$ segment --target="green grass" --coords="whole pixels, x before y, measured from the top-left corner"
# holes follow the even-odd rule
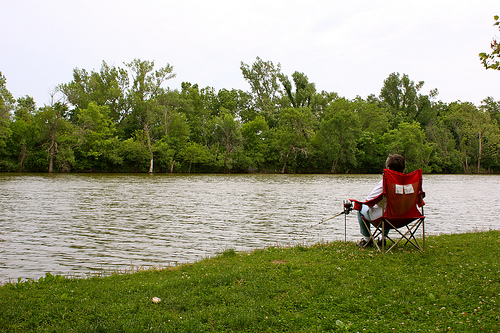
[[[238,253],[230,249],[217,256],[194,263],[158,270],[149,270],[133,273],[83,279],[71,279],[49,275],[39,280],[5,285],[0,288],[0,331],[13,332],[45,331],[56,332],[354,332],[411,332],[450,331],[455,332],[500,331],[500,231],[427,237],[427,250],[422,252],[409,248],[398,248],[394,253],[382,255],[371,249],[363,250],[350,243],[341,242],[284,248],[272,247],[248,253]],[[160,303],[152,303],[152,297],[162,298]]]

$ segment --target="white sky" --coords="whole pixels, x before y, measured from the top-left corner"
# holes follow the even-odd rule
[[[7,87],[16,98],[26,95],[33,96],[39,107],[49,102],[49,95],[56,85],[71,82],[73,69],[99,70],[103,60],[111,65],[120,66],[136,58],[155,61],[157,68],[170,64],[178,76],[166,85],[179,90],[182,82],[187,81],[205,87],[251,90],[240,71],[240,63],[252,64],[258,55],[262,60],[281,64],[283,73],[289,76],[295,71],[304,72],[319,91],[335,92],[350,99],[358,96],[379,95],[384,80],[392,72],[406,73],[414,82],[425,81],[421,94],[437,88],[440,93],[437,99],[445,102],[470,101],[477,105],[488,96],[500,101],[500,71],[484,70],[478,58],[478,52],[489,52],[492,38],[500,35],[498,28],[493,26],[493,15],[500,15],[500,0],[303,0],[136,0],[0,0],[0,70],[7,79]]]

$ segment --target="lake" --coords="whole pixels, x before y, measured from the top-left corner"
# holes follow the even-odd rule
[[[350,198],[363,200],[381,178],[381,175],[245,175],[200,174],[181,175],[173,174],[5,174],[0,174],[0,282],[40,278],[47,273],[78,277],[117,270],[122,271],[152,266],[160,267],[196,261],[228,249],[244,251],[272,246],[283,246],[340,240],[354,241],[360,238],[356,214],[349,214],[345,225],[343,215],[321,224],[318,223],[342,211],[342,200]],[[426,196],[426,234],[456,233],[500,228],[497,218],[500,205],[500,175],[424,175],[423,186]]]

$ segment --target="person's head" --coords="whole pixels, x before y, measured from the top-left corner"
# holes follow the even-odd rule
[[[386,168],[387,168],[394,171],[400,172],[404,172],[405,168],[405,158],[402,156],[398,154],[389,154],[389,155],[386,161]]]

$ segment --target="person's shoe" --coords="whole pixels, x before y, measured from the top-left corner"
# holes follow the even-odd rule
[[[382,240],[382,238],[378,238],[377,243],[378,246],[381,247],[382,247],[383,244],[384,246],[384,248],[387,242],[387,240],[385,239]]]
[[[367,240],[364,238],[362,239],[356,243],[357,246],[362,247],[372,246],[373,244],[373,240],[371,239]]]

